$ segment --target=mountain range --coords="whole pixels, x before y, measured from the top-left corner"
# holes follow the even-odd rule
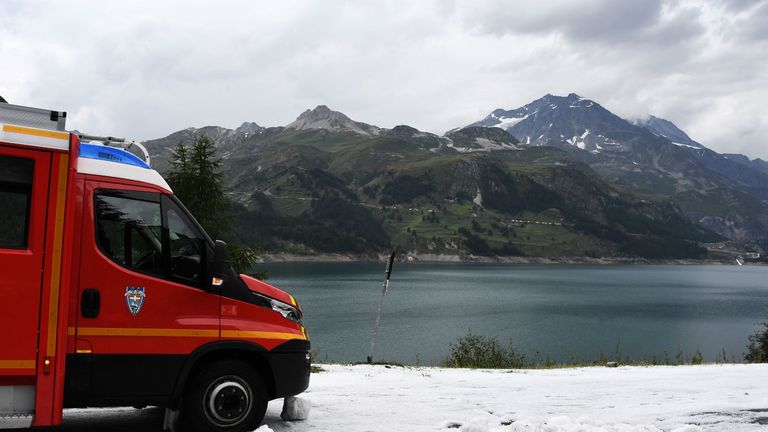
[[[720,155],[695,141],[669,121],[653,117],[640,121],[630,122],[620,118],[593,101],[571,94],[565,97],[549,95],[516,110],[495,110],[489,116],[469,126],[500,127],[526,144],[553,146],[563,149],[582,160],[603,177],[621,189],[643,196],[666,198],[679,205],[688,218],[728,238],[741,241],[751,241],[763,239],[767,222],[764,201],[768,196],[768,178],[760,160],[752,161],[741,155]]]
[[[768,221],[768,163],[738,155],[721,155],[699,144],[669,121],[654,117],[632,122],[618,117],[594,101],[572,94],[564,97],[548,95],[517,109],[497,109],[477,122],[450,130],[441,136],[403,125],[388,129],[356,121],[323,105],[304,112],[285,127],[264,127],[248,122],[233,130],[216,126],[189,128],[146,143],[156,168],[166,172],[174,145],[207,135],[215,142],[223,164],[224,181],[235,203],[232,209],[237,236],[247,244],[275,252],[312,253],[328,252],[374,254],[392,246],[414,254],[477,256],[704,258],[707,253],[702,244],[729,240],[755,248],[765,244]]]

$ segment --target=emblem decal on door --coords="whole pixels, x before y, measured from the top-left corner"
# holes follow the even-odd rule
[[[127,286],[125,296],[128,309],[133,316],[136,316],[140,311],[144,303],[146,295],[144,287],[135,287]]]

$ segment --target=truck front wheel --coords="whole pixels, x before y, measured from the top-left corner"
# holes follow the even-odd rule
[[[250,431],[258,427],[263,419],[267,405],[262,378],[252,367],[239,361],[227,361],[215,362],[201,370],[193,377],[186,390],[182,411],[183,430],[190,430],[198,432],[233,432]]]

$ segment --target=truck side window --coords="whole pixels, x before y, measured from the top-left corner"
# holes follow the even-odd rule
[[[96,194],[95,198],[96,218],[96,231],[97,243],[102,252],[112,260],[124,266],[141,272],[163,277],[161,223],[161,210],[160,203],[122,197]]]
[[[32,159],[4,156],[0,156],[0,248],[9,249],[26,249],[27,247],[34,162]]]
[[[167,221],[169,233],[170,247],[170,270],[172,276],[186,280],[197,282],[201,280],[204,272],[204,262],[205,239],[182,217],[177,209],[170,207],[167,213]]]

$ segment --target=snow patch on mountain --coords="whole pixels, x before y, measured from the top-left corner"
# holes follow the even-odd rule
[[[585,139],[589,134],[590,133],[589,129],[586,129],[581,135],[577,136],[573,136],[572,138],[566,139],[566,142],[583,150],[586,149],[586,143]]]
[[[480,189],[478,187],[476,195],[473,199],[473,203],[480,207],[482,207],[483,203],[482,194]]]
[[[485,138],[479,137],[475,139],[475,143],[480,147],[474,150],[479,151],[505,150],[513,149],[518,149],[514,144],[501,143]]]
[[[446,147],[451,148],[462,153],[483,152],[487,152],[503,150],[519,150],[519,147],[513,144],[501,143],[486,138],[479,137],[475,138],[473,146],[461,146],[456,144],[453,140],[449,139],[446,144]]]
[[[672,145],[673,144],[680,147],[684,147],[696,149],[701,149],[701,147],[682,143],[680,143],[672,141]]]
[[[577,95],[576,96],[574,101],[574,98],[570,98],[571,102],[569,105],[569,108],[589,108],[593,106],[594,106],[594,102],[590,100]]]
[[[529,115],[526,115],[522,117],[502,117],[498,119],[499,123],[493,126],[505,130],[526,119]]]
[[[445,146],[453,149],[459,152],[486,152],[502,150],[519,150],[518,142],[515,138],[502,129],[494,127],[475,127],[462,128],[449,133],[443,138],[446,142]]]

